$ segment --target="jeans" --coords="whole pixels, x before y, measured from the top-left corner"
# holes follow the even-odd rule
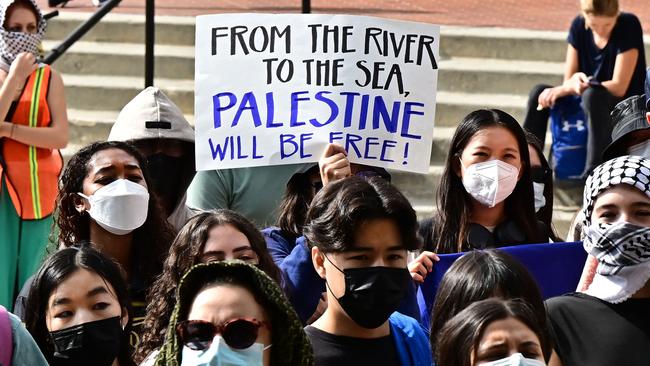
[[[582,177],[586,178],[596,166],[602,163],[602,154],[606,146],[611,142],[612,124],[610,112],[621,99],[614,96],[604,87],[589,87],[582,93],[582,105],[587,118],[588,128],[587,154],[585,168]],[[539,112],[537,109],[539,96],[544,89],[552,87],[548,85],[540,84],[533,88],[529,96],[525,118],[523,127],[538,137],[544,145],[550,111],[547,107]]]

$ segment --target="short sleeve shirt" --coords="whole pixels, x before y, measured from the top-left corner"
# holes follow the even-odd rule
[[[650,365],[650,299],[629,299],[619,304],[612,304],[592,296],[580,293],[574,293],[547,300],[546,304],[552,327],[554,338],[555,350],[562,361],[563,366],[586,365],[618,365],[633,366]]]
[[[639,49],[639,54],[632,78],[624,97],[644,94],[645,70],[646,64],[642,28],[639,20],[634,14],[621,12],[618,17],[607,44],[604,48],[600,49],[596,46],[591,29],[586,28],[584,17],[580,15],[573,20],[567,41],[578,51],[579,70],[588,76],[592,76],[597,80],[601,82],[612,80],[617,55],[632,49]]]

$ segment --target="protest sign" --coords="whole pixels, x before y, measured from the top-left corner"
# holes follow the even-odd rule
[[[439,26],[360,16],[334,15],[316,15],[224,14],[199,16],[196,21],[195,94],[196,154],[197,170],[232,168],[312,162],[316,162],[328,142],[338,143],[347,150],[350,161],[364,164],[408,171],[426,173],[429,167],[435,108],[439,46]]]

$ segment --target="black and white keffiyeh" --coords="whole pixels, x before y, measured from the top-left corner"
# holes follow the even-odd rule
[[[585,237],[583,245],[586,251],[597,259],[599,263],[597,273],[606,276],[618,274],[622,268],[650,261],[650,227],[644,227],[624,222],[616,224],[605,224],[599,223],[593,224],[585,229]]]
[[[628,155],[615,158],[608,161],[596,167],[587,179],[583,197],[583,228],[588,227],[591,223],[591,217],[596,198],[604,191],[618,184],[626,184],[636,188],[650,197],[650,160],[639,156]]]
[[[20,53],[25,52],[29,52],[39,57],[39,46],[44,36],[47,25],[43,16],[35,1],[36,0],[29,0],[36,10],[38,15],[37,20],[37,32],[33,34],[18,32],[11,32],[5,29],[4,26],[7,10],[14,0],[0,0],[0,68],[8,71],[11,64]]]
[[[587,179],[584,195],[583,212],[584,216],[583,227],[584,249],[598,260],[595,278],[586,293],[612,303],[618,303],[626,300],[644,286],[650,277],[650,227],[644,227],[625,222],[615,224],[591,223],[591,216],[593,212],[595,202],[599,195],[608,189],[620,184],[626,184],[635,188],[650,197],[650,160],[637,156],[623,156],[608,161],[597,167]]]

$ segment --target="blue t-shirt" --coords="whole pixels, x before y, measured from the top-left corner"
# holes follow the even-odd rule
[[[585,18],[580,15],[573,20],[567,41],[578,51],[579,70],[589,76],[593,76],[597,80],[601,82],[612,80],[616,58],[618,54],[623,53],[631,49],[639,49],[639,56],[630,83],[624,97],[644,94],[645,70],[646,64],[642,28],[639,20],[634,14],[621,12],[618,17],[607,44],[603,49],[599,49],[595,44],[592,31],[585,26]]]

